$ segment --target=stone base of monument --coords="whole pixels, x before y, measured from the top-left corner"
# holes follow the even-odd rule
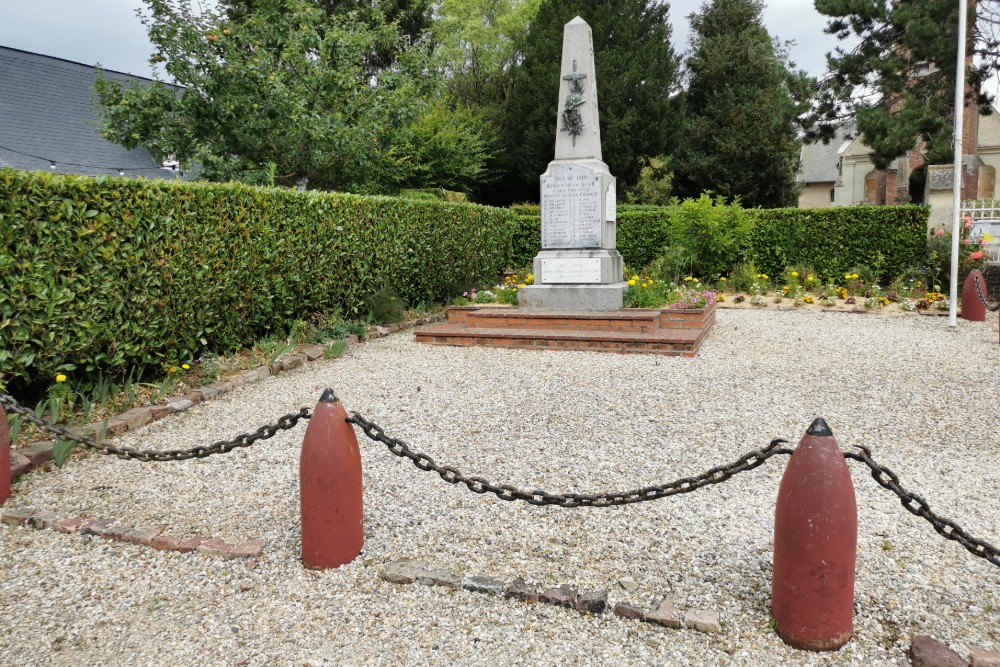
[[[546,311],[529,310],[500,306],[453,306],[449,308],[447,323],[426,326],[415,331],[417,342],[441,345],[494,347],[545,350],[569,350],[655,354],[694,357],[715,322],[715,304],[706,308],[686,310],[664,309],[625,309],[614,312]]]
[[[519,307],[523,310],[607,311],[620,311],[624,304],[624,295],[628,286],[626,282],[592,285],[531,285],[518,289]]]

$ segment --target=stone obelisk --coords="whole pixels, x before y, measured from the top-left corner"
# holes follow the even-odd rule
[[[560,79],[559,112],[556,131],[555,158],[541,177],[541,250],[532,263],[536,284],[519,289],[519,307],[527,309],[610,311],[621,309],[627,284],[623,279],[623,259],[616,249],[616,181],[602,159],[594,53],[591,27],[581,18],[577,17],[565,25]]]

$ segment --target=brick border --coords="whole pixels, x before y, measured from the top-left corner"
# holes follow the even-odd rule
[[[515,600],[529,604],[544,603],[595,615],[603,614],[609,607],[607,589],[578,592],[572,585],[565,584],[541,590],[519,577],[509,582],[486,575],[462,575],[453,570],[433,567],[420,559],[404,558],[389,563],[380,569],[379,577],[385,581],[397,584],[420,584],[430,586],[441,586]],[[685,628],[714,634],[723,632],[718,611],[703,609],[678,610],[673,594],[662,597],[655,608],[647,610],[627,602],[618,602],[613,608],[614,615],[624,619],[638,620],[660,626],[675,629]]]
[[[257,538],[240,543],[230,543],[222,539],[201,535],[186,538],[166,532],[168,528],[163,525],[137,526],[115,518],[87,518],[80,516],[67,516],[32,508],[6,510],[0,518],[0,523],[13,527],[26,527],[41,530],[51,530],[66,534],[90,535],[116,541],[149,547],[159,550],[189,553],[194,551],[207,555],[230,559],[254,560],[260,557],[266,544],[265,538]]]
[[[224,380],[200,387],[185,394],[163,398],[161,404],[133,408],[104,422],[87,424],[70,429],[74,434],[98,439],[103,429],[105,439],[138,429],[152,422],[173,414],[185,411],[203,402],[225,394],[239,387],[254,383],[324,358],[325,351],[335,345],[337,341],[331,341],[325,344],[304,344],[297,347],[296,351],[279,358],[272,365],[264,365],[240,372]],[[54,440],[33,442],[25,447],[10,450],[11,480],[38,468],[53,459]],[[424,317],[384,326],[374,326],[363,336],[351,335],[346,338],[348,348],[407,329],[444,320],[445,314],[434,314]]]

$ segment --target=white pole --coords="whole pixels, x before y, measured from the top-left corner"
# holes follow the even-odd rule
[[[959,243],[962,227],[960,204],[961,199],[963,142],[965,71],[966,53],[967,0],[959,0],[958,33],[958,52],[956,68],[955,115],[954,124],[954,173],[953,196],[953,219],[951,269],[951,281],[949,301],[949,326],[956,327],[957,321]]]

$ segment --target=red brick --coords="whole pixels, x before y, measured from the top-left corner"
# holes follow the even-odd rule
[[[40,466],[53,458],[53,451],[54,443],[49,441],[34,443],[18,450],[17,452],[30,460],[32,468]]]
[[[208,555],[219,556],[226,556],[230,548],[230,545],[222,539],[212,538],[213,539],[208,539],[200,543],[195,550]]]
[[[240,544],[231,546],[228,551],[225,557],[230,558],[258,558],[262,552],[266,544],[265,538],[257,538]]]
[[[152,539],[151,545],[154,549],[161,550],[177,550],[181,542],[181,538],[177,536],[168,534],[160,534]]]
[[[198,535],[187,540],[183,541],[175,548],[178,552],[185,553],[189,553],[196,550],[203,542],[210,539],[200,535]]]
[[[64,519],[56,522],[54,528],[57,532],[69,534],[73,534],[79,531],[82,526],[87,520],[82,517],[71,517],[73,518]]]
[[[12,451],[10,455],[10,478],[13,479],[29,471],[34,467],[32,464],[30,459],[16,451]]]
[[[159,526],[143,526],[137,527],[125,535],[125,541],[132,544],[136,544],[144,546],[151,546],[153,539],[162,533],[165,527],[161,525]]]

